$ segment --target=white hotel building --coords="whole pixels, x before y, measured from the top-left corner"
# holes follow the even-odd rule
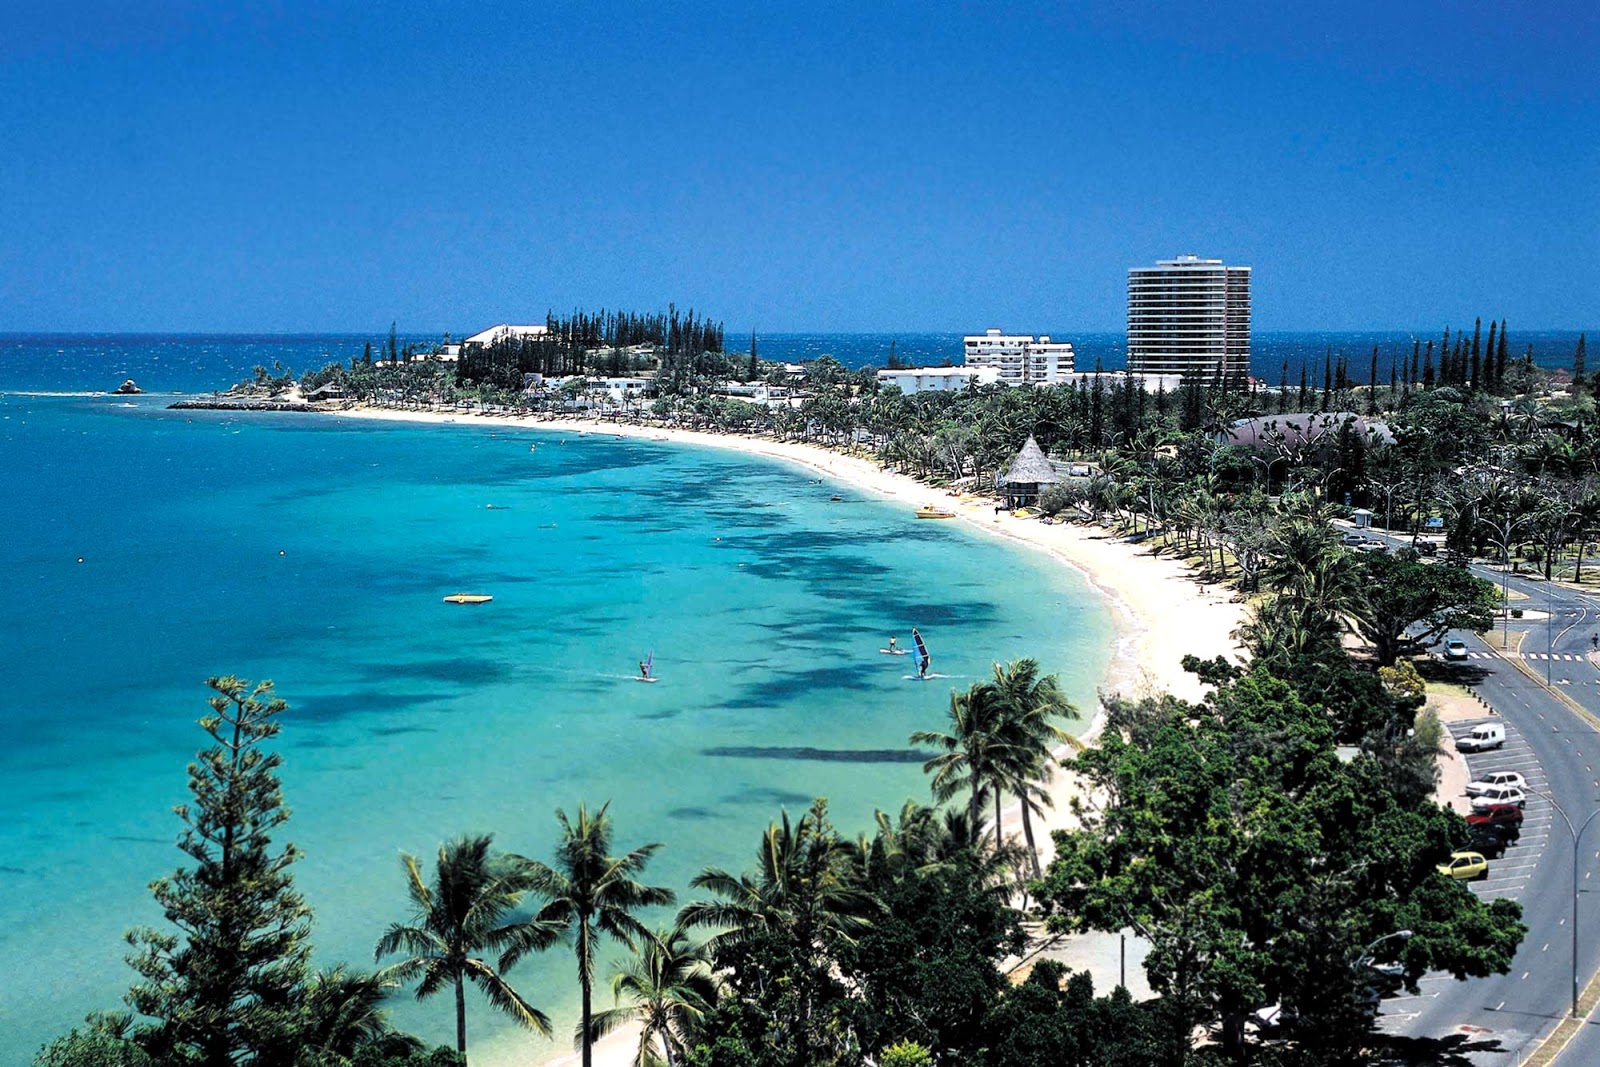
[[[1074,351],[1070,342],[1052,342],[1049,336],[1006,335],[998,328],[987,330],[985,334],[964,336],[964,365],[970,368],[992,367],[998,371],[998,381],[1009,386],[1062,384],[1068,381],[1074,370]]]
[[[1127,366],[1134,373],[1171,374],[1213,377],[1219,373],[1234,381],[1248,377],[1250,369],[1250,267],[1228,267],[1220,260],[1186,255],[1148,267],[1131,268],[1128,273]]]

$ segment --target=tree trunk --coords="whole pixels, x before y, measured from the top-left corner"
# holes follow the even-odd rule
[[[1019,793],[1018,798],[1021,803],[1021,816],[1025,840],[1027,844],[1031,866],[1036,879],[1042,879],[1042,872],[1028,808],[1027,798]]]
[[[592,1053],[591,1018],[592,1010],[591,981],[580,973],[580,982],[582,997],[581,1020],[581,1057],[582,1067],[592,1067]],[[579,943],[579,951],[583,952],[588,948],[587,937],[582,936]]]
[[[997,854],[1003,847],[1003,843],[1001,819],[1003,796],[1003,791],[997,784],[994,790],[994,797],[996,816],[995,836]]]
[[[464,1058],[466,1053],[466,1025],[464,987],[462,975],[457,974],[454,981],[457,1022],[457,1050]]]

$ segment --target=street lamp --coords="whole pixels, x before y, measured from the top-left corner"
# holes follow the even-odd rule
[[[1571,1018],[1578,1018],[1579,985],[1578,981],[1579,899],[1580,881],[1578,876],[1581,836],[1600,814],[1600,808],[1591,813],[1581,826],[1576,828],[1562,807],[1549,794],[1527,787],[1527,791],[1545,798],[1561,816],[1573,838],[1573,889],[1571,955]]]

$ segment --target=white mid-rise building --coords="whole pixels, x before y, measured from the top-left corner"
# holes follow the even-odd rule
[[[1071,342],[1053,342],[1047,334],[1036,339],[1031,335],[1006,335],[998,328],[987,330],[985,334],[965,336],[963,345],[965,366],[994,368],[998,373],[1000,382],[1013,386],[1063,384],[1074,371],[1074,352]]]
[[[1127,363],[1133,372],[1217,377],[1236,382],[1248,378],[1250,367],[1250,267],[1228,267],[1220,260],[1187,255],[1149,267],[1130,268],[1128,282]]]
[[[955,391],[971,387],[997,384],[1000,380],[1000,372],[994,367],[954,366],[878,370],[877,380],[880,387],[894,385],[907,395],[921,392],[940,391]]]

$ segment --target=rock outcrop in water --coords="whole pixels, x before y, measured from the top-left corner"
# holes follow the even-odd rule
[[[134,380],[130,378],[125,380],[121,385],[114,390],[114,395],[131,395],[142,394],[144,391],[137,386]]]
[[[169,405],[169,410],[210,410],[316,412],[324,410],[315,405],[302,402],[283,402],[264,399],[216,396],[218,397],[192,398],[178,401]]]

